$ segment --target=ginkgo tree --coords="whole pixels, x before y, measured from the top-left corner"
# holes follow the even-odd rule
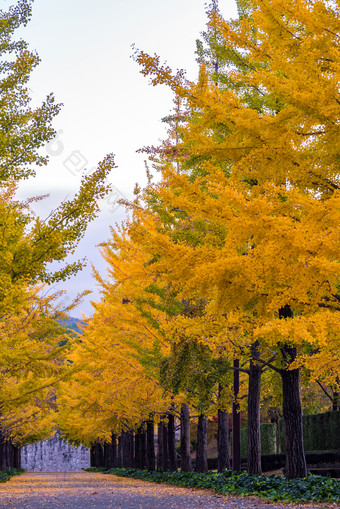
[[[85,260],[71,261],[65,259],[74,251],[85,232],[88,223],[96,217],[99,211],[98,203],[109,191],[106,179],[111,169],[115,167],[113,155],[109,153],[92,174],[83,176],[79,189],[74,198],[64,201],[45,219],[37,217],[30,209],[33,202],[41,197],[21,201],[16,198],[16,192],[21,180],[34,176],[37,168],[47,164],[48,158],[40,149],[56,135],[51,123],[62,105],[56,104],[52,93],[39,107],[31,108],[28,82],[32,71],[39,64],[39,58],[35,52],[29,51],[26,41],[14,39],[16,30],[30,20],[32,0],[19,0],[16,5],[0,11],[0,122],[1,126],[0,143],[0,225],[1,235],[0,248],[2,260],[0,272],[0,314],[1,348],[6,354],[1,360],[1,387],[0,406],[8,424],[8,415],[21,415],[22,426],[24,415],[31,415],[27,405],[34,407],[35,397],[49,400],[48,389],[43,393],[34,394],[34,389],[50,386],[59,377],[57,368],[62,363],[57,346],[65,331],[55,321],[61,312],[52,310],[52,301],[36,294],[37,288],[42,288],[42,284],[62,281],[76,273],[84,266]],[[28,437],[28,424],[25,432],[19,430],[17,435]],[[12,437],[17,426],[12,425],[16,417],[9,425]],[[21,396],[13,394],[13,389],[23,388]],[[22,395],[23,401],[21,410],[16,406]],[[24,398],[31,393],[31,403]],[[51,267],[51,262],[57,262],[61,265]],[[24,355],[30,360],[25,364],[23,360]],[[25,328],[19,324],[33,324]],[[40,335],[45,340],[35,341]],[[30,384],[31,391],[23,390]],[[36,369],[32,366],[40,366],[40,371]],[[32,383],[35,376],[36,384]]]
[[[309,354],[309,368],[320,366],[320,359],[337,350],[339,334],[338,253],[339,219],[338,132],[339,82],[338,5],[331,2],[253,0],[245,3],[245,14],[236,21],[226,21],[213,9],[210,14],[210,24],[228,51],[235,49],[246,59],[246,70],[239,66],[229,66],[227,78],[241,87],[217,87],[214,74],[202,63],[198,83],[186,82],[181,72],[173,75],[168,67],[161,66],[158,58],[139,52],[135,58],[143,67],[143,73],[152,77],[153,84],[166,83],[183,99],[191,115],[181,129],[175,155],[189,162],[181,175],[167,159],[163,160],[163,181],[154,191],[171,212],[184,214],[195,220],[205,221],[210,232],[219,227],[225,230],[224,241],[193,246],[183,240],[175,243],[158,233],[149,245],[164,271],[166,266],[172,282],[183,284],[183,294],[189,297],[194,292],[215,302],[216,311],[226,316],[226,336],[236,328],[238,339],[249,346],[258,341],[259,347],[252,360],[271,367],[280,374],[283,388],[283,413],[285,424],[288,478],[304,477],[306,473],[302,434],[302,414],[299,393],[299,366]],[[267,97],[255,109],[244,90],[254,89]],[[190,160],[199,162],[201,171],[190,172]],[[334,382],[338,374],[335,360]]]
[[[89,326],[88,343],[79,343],[79,362],[84,364],[70,392],[65,388],[65,404],[79,410],[74,415],[64,414],[66,430],[71,419],[78,433],[87,428],[76,424],[87,398],[86,387],[90,382],[95,389],[89,408],[89,436],[95,436],[102,421],[106,433],[123,420],[132,424],[138,422],[140,391],[124,406],[124,381],[126,376],[133,381],[137,373],[156,382],[159,366],[174,368],[178,341],[192,339],[202,352],[227,351],[229,359],[242,354],[249,364],[249,398],[253,394],[254,414],[259,421],[259,392],[262,367],[271,368],[281,380],[285,429],[287,478],[304,477],[306,472],[302,432],[302,411],[299,391],[301,365],[309,369],[310,377],[338,385],[339,369],[339,179],[337,167],[338,140],[338,8],[336,3],[320,1],[251,0],[240,4],[239,20],[225,21],[215,7],[209,13],[208,42],[219,58],[218,65],[210,65],[200,52],[200,71],[197,83],[188,82],[181,71],[175,75],[156,58],[137,51],[136,59],[155,84],[167,83],[175,92],[179,108],[171,119],[174,129],[160,149],[152,150],[152,162],[163,173],[159,184],[150,183],[143,197],[145,205],[135,204],[133,219],[120,231],[116,229],[105,253],[114,285],[102,279],[103,297]],[[206,302],[201,316],[187,320],[177,302]],[[103,350],[119,359],[115,366],[97,361],[102,344]],[[105,389],[106,378],[116,385],[121,398],[110,405],[111,388]],[[130,300],[130,305],[122,305],[122,298]],[[184,387],[188,380],[186,372],[182,380]],[[87,362],[91,367],[91,376],[86,371]],[[333,368],[325,374],[327,363]],[[82,403],[77,408],[77,393]]]
[[[39,58],[34,52],[30,52],[26,42],[22,40],[15,40],[15,30],[29,21],[31,14],[31,0],[19,0],[16,5],[0,13],[0,83],[1,99],[0,104],[1,116],[0,175],[1,191],[12,190],[12,195],[6,195],[11,210],[14,206],[20,213],[21,240],[14,235],[11,240],[11,229],[7,231],[6,244],[12,251],[10,255],[10,274],[13,281],[23,280],[23,284],[29,284],[39,281],[51,282],[64,279],[80,270],[83,265],[81,261],[67,264],[59,270],[49,270],[49,263],[53,261],[63,262],[68,254],[72,254],[79,240],[84,234],[87,224],[96,217],[99,210],[98,201],[110,191],[105,181],[111,169],[115,167],[113,155],[109,153],[92,174],[83,176],[79,190],[75,197],[62,203],[45,219],[34,217],[28,210],[27,204],[13,203],[15,187],[23,178],[34,177],[37,168],[47,164],[48,156],[42,155],[40,148],[56,136],[51,122],[59,111],[61,105],[55,105],[53,95],[49,96],[43,104],[35,109],[31,109],[28,83],[31,72],[39,64]]]
[[[165,314],[161,306],[151,314],[146,297],[143,307],[140,303],[144,287],[148,287],[153,281],[147,267],[147,261],[138,243],[130,243],[129,236],[134,233],[135,241],[142,232],[137,229],[133,232],[128,224],[116,231],[112,240],[106,244],[103,250],[104,257],[108,261],[109,277],[105,280],[95,273],[102,292],[102,300],[94,304],[95,312],[88,321],[78,346],[70,358],[78,370],[71,382],[64,383],[58,398],[60,406],[59,417],[59,424],[66,437],[72,437],[88,444],[100,440],[109,440],[112,432],[118,435],[125,430],[136,429],[153,415],[159,420],[170,409],[171,401],[170,395],[165,396],[157,374],[160,359],[170,349],[162,333]]]
[[[155,374],[155,357],[160,357],[159,344],[162,338],[156,329],[151,328],[148,320],[140,314],[134,305],[123,302],[123,288],[114,288],[106,283],[105,299],[94,305],[96,310],[83,329],[83,333],[78,344],[69,357],[76,372],[71,379],[61,384],[58,393],[58,424],[64,436],[70,440],[89,445],[99,442],[110,442],[113,435],[118,436],[129,430],[136,431],[147,421],[159,422],[163,414],[170,410],[172,401],[170,393],[166,396]],[[136,348],[140,350],[150,348],[149,363],[145,357],[143,363],[137,354]]]
[[[72,337],[65,330],[63,326],[63,319],[73,306],[63,310],[55,304],[62,292],[44,295],[41,285],[32,288],[25,292],[25,303],[15,312],[6,314],[6,320],[1,320],[0,325],[1,348],[0,361],[0,384],[1,418],[2,433],[16,444],[21,445],[25,442],[43,438],[50,435],[56,407],[55,402],[55,390],[58,382],[70,376],[70,371],[67,364],[67,355],[72,345]]]

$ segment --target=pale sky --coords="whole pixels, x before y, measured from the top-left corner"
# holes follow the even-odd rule
[[[171,112],[173,95],[166,87],[152,87],[139,72],[139,67],[131,58],[132,52],[131,45],[150,53],[157,53],[170,67],[186,69],[189,80],[197,77],[197,66],[195,60],[195,41],[206,27],[205,0],[71,0],[34,0],[32,21],[20,33],[21,37],[28,41],[31,49],[37,51],[42,61],[33,74],[30,83],[32,102],[37,105],[52,91],[58,101],[65,105],[53,124],[58,133],[58,142],[47,147],[50,155],[50,165],[39,170],[38,176],[21,186],[20,197],[50,193],[50,197],[36,210],[44,217],[66,196],[71,197],[77,189],[83,168],[91,169],[110,152],[116,154],[117,169],[113,170],[110,181],[119,193],[131,199],[135,182],[144,183],[144,155],[135,153],[141,147],[158,143],[165,135],[165,127],[160,120]],[[58,284],[58,289],[67,289],[67,299],[72,299],[79,290],[90,289],[94,292],[72,315],[91,314],[90,300],[98,300],[98,293],[95,282],[91,275],[91,262],[105,275],[105,265],[96,246],[109,237],[109,226],[124,219],[124,208],[112,206],[114,195],[102,203],[100,216],[91,224],[76,253],[77,258],[88,257],[88,267],[70,281]],[[220,0],[220,8],[225,18],[236,17],[235,0]],[[15,0],[2,0],[3,9],[7,8]]]

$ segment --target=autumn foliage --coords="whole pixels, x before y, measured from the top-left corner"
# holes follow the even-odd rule
[[[0,363],[0,396],[1,446],[11,440],[18,444],[50,435],[53,430],[57,382],[70,374],[66,357],[73,340],[62,325],[63,320],[79,301],[81,294],[68,307],[58,303],[64,292],[53,292],[46,284],[65,280],[81,269],[84,264],[83,260],[70,262],[66,259],[73,251],[84,234],[88,222],[95,218],[99,210],[98,201],[108,193],[108,187],[105,180],[114,163],[112,155],[108,155],[93,173],[83,178],[78,192],[73,199],[65,200],[46,218],[40,218],[33,213],[32,208],[35,202],[48,197],[32,197],[25,201],[18,199],[16,193],[21,180],[34,177],[37,168],[46,165],[48,160],[41,148],[56,135],[51,123],[62,105],[57,105],[52,94],[48,95],[45,101],[35,109],[31,107],[28,83],[31,72],[40,62],[36,53],[30,51],[26,42],[15,38],[15,30],[28,22],[31,14],[31,0],[20,0],[16,5],[0,13],[0,128],[0,246],[1,258],[0,281],[0,336],[1,340]],[[1,467],[12,466],[2,458]],[[57,261],[59,266],[53,269],[50,264]]]
[[[207,30],[197,45],[198,79],[190,83],[182,71],[174,73],[156,57],[137,50],[133,56],[153,85],[167,85],[175,94],[175,110],[168,118],[168,138],[158,147],[148,147],[149,165],[161,174],[155,182],[148,168],[148,183],[143,191],[136,187],[134,201],[126,204],[128,219],[120,226],[112,227],[111,238],[101,246],[108,270],[105,278],[93,271],[101,290],[101,301],[93,303],[94,312],[68,352],[69,376],[58,384],[56,422],[66,438],[78,444],[115,443],[116,437],[132,431],[145,432],[147,422],[170,424],[172,416],[181,417],[185,404],[204,428],[207,416],[230,412],[233,403],[248,414],[248,472],[261,474],[260,425],[261,399],[269,412],[282,407],[287,455],[287,478],[303,477],[307,474],[302,435],[301,384],[305,396],[317,383],[325,391],[339,392],[340,293],[339,289],[340,187],[339,174],[339,6],[337,2],[300,0],[239,0],[239,19],[225,21],[215,1],[208,11]],[[26,302],[34,284],[68,276],[81,265],[68,266],[55,274],[48,274],[45,264],[53,259],[63,260],[96,213],[97,201],[107,191],[102,181],[114,162],[109,155],[91,178],[86,179],[74,201],[62,205],[46,224],[28,217],[24,204],[16,204],[7,183],[3,196],[13,207],[0,209],[0,214],[11,214],[15,252],[4,245],[9,268],[18,264],[15,277],[4,267],[0,290],[4,304],[11,312],[20,298]],[[240,360],[240,390],[236,401],[232,390],[233,360]],[[197,457],[205,471],[204,448]],[[21,226],[14,227],[16,214],[22,218]],[[65,361],[52,368],[64,371]],[[24,235],[26,223],[32,225],[30,233]]]
[[[192,404],[198,414],[211,415],[220,407],[231,409],[230,368],[233,357],[241,358],[241,372],[252,377],[248,392],[248,408],[252,401],[256,367],[259,385],[263,368],[271,368],[282,379],[283,415],[286,423],[287,477],[300,477],[306,474],[302,438],[297,431],[301,427],[300,370],[308,373],[309,384],[314,380],[336,387],[339,380],[339,229],[338,120],[339,98],[338,35],[339,14],[337,4],[328,2],[239,1],[239,19],[224,21],[215,4],[208,14],[209,19],[203,43],[198,44],[199,76],[197,82],[188,82],[182,72],[175,74],[158,59],[137,50],[135,58],[153,85],[166,84],[176,93],[176,109],[169,121],[169,137],[159,149],[148,148],[151,164],[161,172],[161,179],[155,183],[151,181],[130,206],[130,218],[120,229],[115,228],[103,251],[109,269],[108,278],[100,281],[103,297],[89,323],[79,350],[85,356],[89,344],[96,344],[99,353],[118,346],[114,371],[104,376],[112,389],[119,386],[121,377],[132,381],[139,375],[138,391],[145,383],[145,395],[150,380],[164,387],[168,394]],[[134,414],[136,400],[133,396],[130,427],[146,419],[144,414]],[[126,398],[116,409],[124,422]],[[155,398],[155,406],[146,408],[148,412],[161,413]],[[242,380],[242,392],[247,393],[247,379]],[[218,397],[218,384],[223,385],[223,397]],[[280,391],[271,385],[271,397]],[[99,381],[98,374],[93,365],[93,376]],[[99,409],[105,417],[106,405]],[[259,412],[259,398],[254,411]]]

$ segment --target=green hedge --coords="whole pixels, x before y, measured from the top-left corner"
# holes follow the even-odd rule
[[[271,423],[261,423],[260,428],[261,426],[261,455],[270,455],[276,453],[276,435],[275,424]],[[241,456],[247,456],[247,428],[241,428]]]
[[[165,472],[161,471],[151,472],[144,470],[115,468],[103,472],[107,474],[113,474],[119,476],[145,480],[157,483],[164,483],[183,487],[209,489],[224,495],[257,496],[263,499],[273,501],[281,500],[288,502],[340,502],[340,482],[334,479],[311,475],[304,479],[296,479],[288,481],[282,476],[258,476],[228,471],[221,473],[212,473],[201,474],[194,472]],[[91,471],[101,471],[98,469],[87,469]]]
[[[325,451],[340,450],[340,411],[335,412],[329,412],[318,414],[303,416],[303,424],[304,446],[306,451]],[[280,420],[280,433],[281,449],[283,453],[285,451],[284,440],[284,433],[283,422]]]

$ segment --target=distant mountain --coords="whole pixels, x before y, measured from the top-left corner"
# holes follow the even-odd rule
[[[85,322],[77,318],[73,317],[69,317],[66,319],[60,320],[60,322],[65,328],[74,330],[74,331],[78,333],[82,333],[82,332],[78,325],[85,325]]]

